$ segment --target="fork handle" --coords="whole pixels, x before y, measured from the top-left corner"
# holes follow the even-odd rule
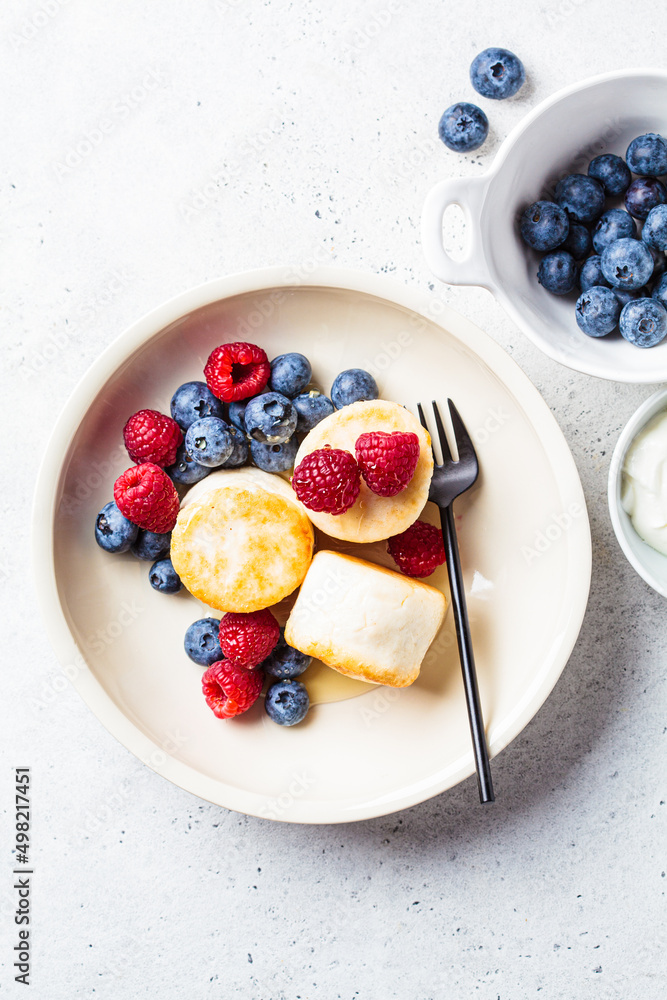
[[[483,804],[495,801],[491,775],[489,758],[477,680],[468,615],[452,505],[440,510],[442,530],[460,658],[468,714],[472,739],[480,799]]]

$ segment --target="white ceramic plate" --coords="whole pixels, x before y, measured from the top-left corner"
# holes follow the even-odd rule
[[[476,441],[482,472],[477,486],[457,502],[457,522],[481,692],[492,755],[508,744],[534,715],[558,679],[578,635],[587,600],[591,566],[590,534],[581,485],[566,442],[543,399],[513,361],[485,334],[435,300],[378,277],[326,268],[303,280],[294,269],[276,268],[220,279],[183,294],[136,323],[103,353],[76,389],[57,423],[39,478],[34,515],[35,577],[47,625],[65,672],[100,720],[124,745],[160,774],[203,798],[241,812],[293,822],[329,823],[369,818],[410,806],[453,786],[474,770],[451,614],[428,656],[418,682],[403,690],[331,683],[340,676],[321,667],[304,676],[316,703],[304,724],[289,730],[270,723],[259,701],[247,715],[228,723],[215,719],[200,694],[200,671],[181,649],[184,630],[203,608],[185,592],[171,598],[154,592],[147,581],[148,563],[101,552],[92,537],[95,514],[111,496],[114,478],[130,464],[120,442],[124,420],[139,407],[167,410],[172,392],[183,381],[200,378],[208,352],[222,341],[249,339],[261,344],[271,356],[295,349],[310,357],[316,378],[327,391],[337,372],[351,366],[370,368],[377,376],[382,396],[415,408],[417,401],[453,397]],[[444,567],[432,580],[447,589]],[[382,560],[381,545],[366,554]]]
[[[520,329],[548,356],[575,370],[620,382],[655,383],[667,380],[667,339],[653,349],[640,349],[625,341],[618,332],[603,338],[586,337],[577,326],[574,309],[576,295],[553,296],[536,282],[540,255],[523,245],[516,222],[526,207],[539,198],[548,197],[559,178],[573,172],[586,173],[591,158],[608,151],[624,156],[631,139],[648,131],[667,133],[667,71],[650,69],[617,71],[570,85],[541,103],[517,125],[504,141],[489,171],[482,175],[442,180],[427,196],[422,217],[422,244],[429,266],[440,279],[449,283],[479,285],[491,290]],[[444,251],[442,224],[446,208],[455,203],[463,209],[467,225],[467,252],[462,260],[454,260]],[[623,202],[609,199],[606,207],[621,207]]]

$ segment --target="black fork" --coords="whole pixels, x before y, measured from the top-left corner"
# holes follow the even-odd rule
[[[435,464],[428,497],[439,507],[453,609],[478,781],[480,800],[484,804],[495,800],[493,789],[487,745],[478,687],[452,504],[454,499],[470,488],[476,481],[480,469],[472,441],[452,400],[447,400],[458,452],[458,461],[453,460],[438,407],[434,400],[432,404],[443,460],[441,465]],[[422,427],[428,429],[422,406],[417,404]]]

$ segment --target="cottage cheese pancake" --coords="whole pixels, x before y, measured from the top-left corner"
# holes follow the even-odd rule
[[[360,680],[397,687],[408,686],[417,679],[422,661],[443,621],[446,604],[444,595],[433,587],[363,560],[326,550],[315,554],[285,628],[285,639],[291,645],[307,654],[318,658],[341,673]]]
[[[327,445],[348,451],[354,456],[356,441],[361,434],[372,431],[416,433],[420,443],[420,454],[414,475],[407,487],[394,497],[381,497],[371,491],[363,480],[357,500],[349,510],[340,515],[308,511],[308,515],[316,527],[335,538],[361,543],[377,541],[405,531],[418,517],[427,501],[433,466],[430,437],[410,411],[395,402],[377,399],[357,402],[347,406],[325,418],[307,434],[297,454],[295,466],[308,454]]]
[[[172,534],[171,560],[185,587],[197,598],[209,606],[221,611],[250,612],[277,604],[300,585],[311,562],[313,549],[313,530],[309,520],[287,482],[260,470],[247,468],[239,470],[219,470],[195,485],[185,498]]]

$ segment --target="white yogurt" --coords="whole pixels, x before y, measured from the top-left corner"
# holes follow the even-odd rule
[[[667,409],[651,419],[634,439],[626,454],[623,469],[621,504],[628,514],[637,533],[648,545],[667,556]]]

